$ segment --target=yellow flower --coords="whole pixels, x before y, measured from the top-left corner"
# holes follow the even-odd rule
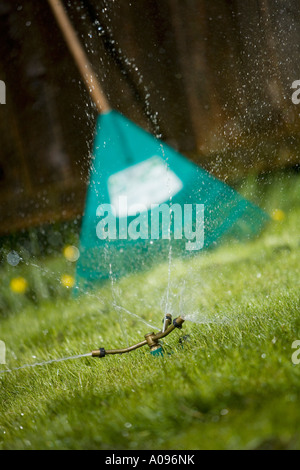
[[[66,288],[70,288],[74,287],[75,283],[75,280],[73,276],[66,274],[61,277],[61,284]]]
[[[25,294],[26,291],[28,287],[28,282],[23,277],[19,277],[17,278],[13,278],[10,282],[10,288],[14,293],[21,294]]]
[[[285,218],[285,213],[280,209],[277,209],[273,210],[273,211],[271,215],[273,220],[275,221],[279,221],[279,222],[284,220]]]
[[[71,262],[75,262],[79,259],[80,255],[80,253],[77,247],[70,245],[65,247],[63,252],[64,256],[67,260]]]

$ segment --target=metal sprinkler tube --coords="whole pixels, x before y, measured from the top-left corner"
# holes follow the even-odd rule
[[[96,350],[92,351],[92,357],[104,358],[107,355],[111,355],[122,354],[131,352],[148,344],[151,353],[154,355],[162,352],[162,347],[159,340],[169,335],[173,331],[177,328],[181,329],[183,324],[185,320],[180,316],[172,321],[172,317],[169,313],[164,319],[166,330],[155,334],[154,332],[145,335],[145,340],[142,341],[130,347],[121,349],[107,350],[103,348]]]

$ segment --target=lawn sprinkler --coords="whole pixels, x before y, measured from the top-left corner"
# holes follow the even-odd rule
[[[101,348],[86,354],[49,360],[50,361],[39,362],[32,364],[26,364],[22,366],[14,368],[15,369],[0,370],[0,374],[19,370],[29,368],[57,363],[73,359],[77,359],[85,357],[92,357],[103,358],[107,355],[114,355],[128,353],[146,345],[148,345],[150,349],[150,353],[154,356],[164,356],[164,351],[162,345],[160,342],[161,339],[167,336],[176,329],[181,329],[185,319],[180,316],[173,321],[171,314],[167,314],[164,318],[164,329],[158,333],[150,333],[146,335],[144,341],[127,348],[122,349],[108,350]],[[182,346],[182,341],[186,341],[184,336],[179,342]],[[0,355],[1,353],[1,341],[0,343]]]
[[[161,343],[160,342],[161,339],[167,336],[176,329],[181,329],[183,324],[185,320],[180,316],[172,321],[172,315],[167,314],[164,321],[165,330],[155,334],[153,332],[145,335],[145,339],[141,342],[127,348],[121,349],[108,350],[101,348],[92,352],[92,357],[103,358],[107,355],[112,355],[128,353],[133,351],[146,345],[148,345],[150,349],[150,353],[154,356],[163,356],[164,351]]]

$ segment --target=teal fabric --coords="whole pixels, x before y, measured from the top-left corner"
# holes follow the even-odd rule
[[[173,256],[191,256],[200,252],[186,250],[186,240],[117,240],[101,240],[97,237],[96,228],[98,223],[97,208],[103,204],[112,203],[109,188],[114,180],[120,183],[120,176],[127,170],[138,168],[138,164],[147,172],[149,167],[149,181],[144,184],[150,186],[147,191],[151,191],[151,163],[158,159],[164,164],[177,183],[181,182],[181,189],[170,198],[165,196],[165,204],[204,204],[205,214],[204,249],[209,249],[228,239],[243,240],[257,235],[268,220],[268,217],[262,210],[245,199],[230,187],[217,179],[201,168],[115,111],[99,116],[97,123],[94,147],[94,157],[91,169],[85,211],[82,223],[80,242],[80,256],[77,266],[77,286],[86,286],[100,280],[108,279],[112,272],[114,277],[123,276],[168,259],[171,243]],[[136,194],[136,202],[139,202],[144,182],[132,180],[132,188],[137,183],[139,188]],[[159,167],[154,167],[153,184],[159,187],[160,182]],[[166,186],[161,184],[162,194],[166,196]],[[130,185],[132,174],[128,172]],[[128,224],[134,219],[128,217]]]

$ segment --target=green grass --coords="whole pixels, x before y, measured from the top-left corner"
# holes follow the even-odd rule
[[[264,187],[256,179],[241,188],[245,194],[250,194],[268,211],[280,208],[286,213],[282,222],[272,222],[258,239],[246,244],[234,244],[184,261],[174,260],[171,275],[170,297],[173,315],[184,313],[193,320],[184,323],[182,332],[176,331],[165,340],[167,354],[162,358],[153,358],[145,347],[125,356],[108,356],[102,360],[87,358],[23,369],[0,375],[0,449],[187,449],[300,449],[299,420],[300,366],[292,363],[292,343],[300,338],[299,259],[299,230],[300,224],[299,175],[280,176],[276,179],[270,177]],[[130,345],[141,340],[152,329],[142,321],[160,328],[168,278],[168,266],[159,265],[150,271],[134,275],[74,300],[59,287],[56,297],[40,295],[38,303],[29,298],[7,299],[1,302],[10,306],[9,314],[0,319],[0,339],[6,343],[7,368],[85,353],[99,347],[112,348]],[[48,275],[40,271],[42,287],[46,285],[44,277],[54,283],[66,266],[55,259],[46,258],[39,262]],[[10,277],[17,273],[33,280],[33,266],[2,268],[2,290],[7,289]],[[114,302],[143,319],[114,308]],[[183,348],[178,343],[181,335],[190,335]]]

